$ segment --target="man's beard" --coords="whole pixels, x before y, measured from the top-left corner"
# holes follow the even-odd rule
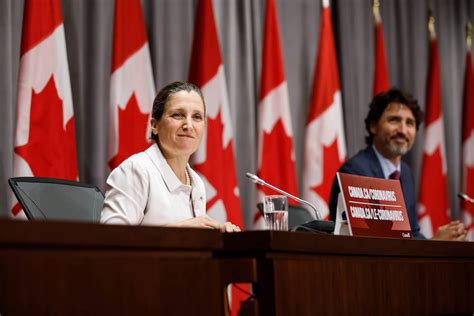
[[[397,138],[397,136],[393,136],[392,136],[389,141],[390,142],[387,142],[385,147],[388,152],[392,157],[397,156],[402,156],[406,154],[411,148],[413,144],[409,142],[409,141],[406,137],[402,136],[398,136],[398,137],[402,137],[405,138],[405,144],[402,144],[398,145],[391,140]]]
[[[406,154],[411,148],[411,146],[407,143],[408,144],[399,145],[393,144],[391,141],[386,147],[387,151],[389,152],[392,157],[395,156],[402,156]]]

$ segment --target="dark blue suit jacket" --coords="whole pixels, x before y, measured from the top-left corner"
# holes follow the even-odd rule
[[[362,150],[346,162],[340,168],[338,172],[371,177],[384,178],[382,167],[371,145],[366,148],[367,149]],[[420,232],[417,216],[415,190],[413,176],[411,170],[407,164],[403,162],[401,164],[401,185],[406,205],[413,236],[414,238],[421,239],[425,238]],[[335,176],[332,186],[329,205],[330,213],[330,219],[334,221],[336,217],[338,195],[340,191],[339,185],[336,177]]]

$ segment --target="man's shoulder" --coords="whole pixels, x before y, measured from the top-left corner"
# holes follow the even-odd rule
[[[367,148],[361,150],[356,154],[350,158],[347,162],[348,163],[357,163],[369,161],[373,159],[373,153],[371,152],[371,148],[367,147]]]
[[[339,170],[341,172],[362,175],[370,175],[371,171],[371,166],[373,163],[377,163],[376,158],[374,161],[373,153],[370,152],[370,148],[366,148],[361,150],[355,155],[353,156],[344,163]]]

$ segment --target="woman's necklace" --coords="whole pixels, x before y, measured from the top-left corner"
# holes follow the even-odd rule
[[[187,170],[187,168],[185,168],[185,172],[186,184],[187,185],[191,186],[191,181],[190,176]]]
[[[193,217],[196,217],[194,206],[193,200],[192,197],[192,189],[189,195],[189,200]],[[186,167],[185,170],[186,185],[191,186],[191,179],[187,169]]]

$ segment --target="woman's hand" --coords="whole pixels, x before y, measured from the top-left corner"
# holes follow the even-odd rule
[[[235,225],[230,222],[226,222],[225,224],[221,224],[214,219],[210,217],[206,214],[201,216],[182,221],[174,224],[167,225],[165,226],[182,227],[207,228],[210,229],[218,229],[222,232],[241,232],[240,228],[236,225]]]
[[[226,222],[225,224],[221,225],[221,229],[220,227],[221,232],[239,232],[241,231],[240,227],[236,225],[231,223],[232,222]]]

